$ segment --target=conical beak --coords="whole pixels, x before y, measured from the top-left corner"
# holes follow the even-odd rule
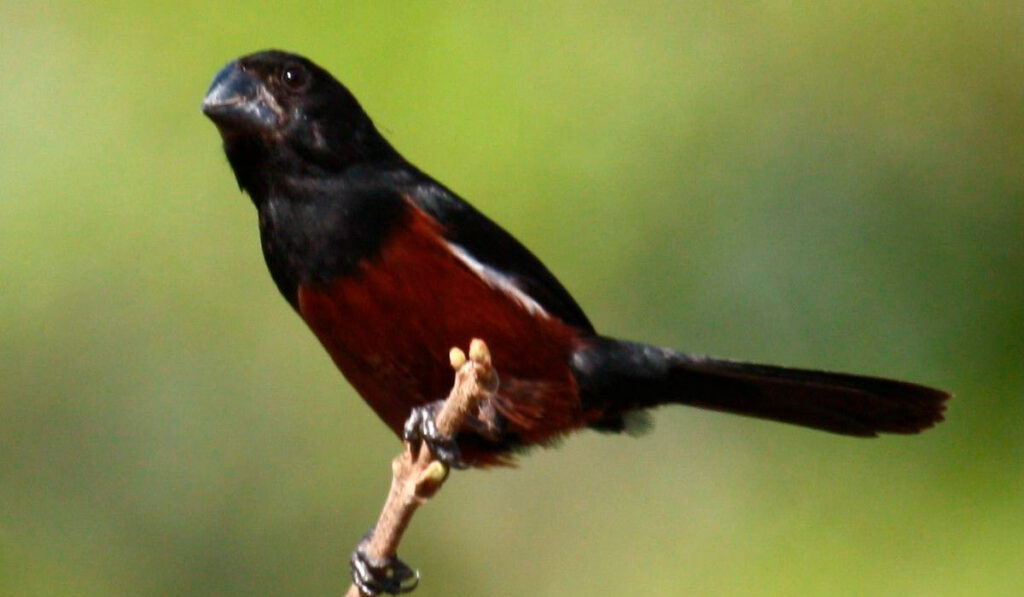
[[[227,65],[217,73],[202,103],[202,112],[216,123],[223,132],[261,132],[275,129],[281,121],[281,110],[263,83],[255,76],[243,70],[236,61]]]

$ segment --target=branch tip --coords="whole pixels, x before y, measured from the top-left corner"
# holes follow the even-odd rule
[[[459,347],[452,347],[449,354],[450,363],[453,369],[457,370],[463,366],[467,359],[466,355]]]
[[[471,360],[482,365],[490,366],[491,356],[488,348],[486,344],[482,339],[474,338],[470,344],[469,355]]]

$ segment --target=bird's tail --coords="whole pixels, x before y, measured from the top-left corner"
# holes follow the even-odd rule
[[[683,404],[788,423],[847,435],[869,437],[882,433],[913,434],[929,428],[942,420],[948,393],[913,383],[863,376],[745,363],[684,354],[667,349],[596,336],[585,341],[574,354],[573,366],[586,409],[606,414],[593,427],[608,430],[624,429],[624,416],[631,412],[665,404]]]

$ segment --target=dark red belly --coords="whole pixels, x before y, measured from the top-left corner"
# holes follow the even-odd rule
[[[507,430],[525,444],[543,443],[558,435],[585,425],[589,417],[583,411],[568,361],[578,336],[575,329],[541,312],[533,312],[511,294],[488,283],[452,253],[434,220],[414,208],[409,219],[385,244],[379,255],[362,263],[357,271],[321,287],[305,286],[298,289],[299,312],[332,357],[338,368],[384,422],[398,435],[412,407],[446,397],[454,377],[447,357],[451,346],[466,348],[473,337],[487,341],[502,383],[494,407],[506,420]]]

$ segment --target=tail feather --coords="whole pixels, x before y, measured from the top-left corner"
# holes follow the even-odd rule
[[[948,393],[914,383],[871,377],[738,362],[685,354],[662,348],[605,338],[592,338],[574,354],[573,365],[586,407],[607,414],[594,426],[614,430],[626,413],[665,404],[683,404],[793,424],[846,435],[869,437],[882,433],[913,434],[931,427],[942,420]]]

